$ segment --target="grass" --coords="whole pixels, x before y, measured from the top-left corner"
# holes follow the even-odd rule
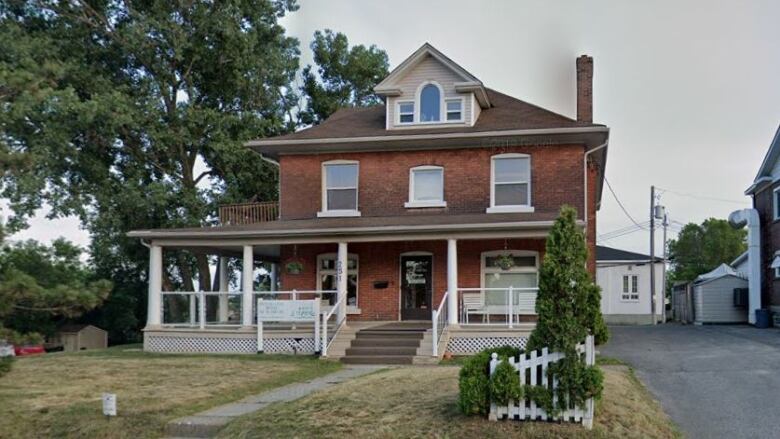
[[[624,366],[605,366],[605,390],[602,400],[597,403],[594,430],[588,431],[577,425],[552,423],[503,421],[491,422],[481,417],[466,417],[459,412],[456,405],[458,390],[457,379],[458,367],[401,368],[388,370],[361,378],[293,402],[274,405],[260,413],[240,418],[220,433],[223,438],[285,437],[296,438],[331,437],[391,438],[434,437],[460,438],[491,437],[556,438],[563,437],[586,438],[667,438],[680,436],[669,419],[629,369]]]
[[[340,367],[338,363],[321,361],[309,356],[171,355],[143,353],[138,346],[123,346],[97,351],[49,354],[43,356],[19,358],[10,373],[0,379],[0,438],[51,437],[84,438],[132,438],[161,437],[165,424],[170,420],[293,382],[306,380],[332,372]],[[117,394],[118,416],[107,420],[102,414],[101,395],[104,391]]]

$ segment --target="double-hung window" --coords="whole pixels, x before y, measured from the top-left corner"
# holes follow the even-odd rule
[[[415,106],[414,102],[399,102],[397,107],[398,115],[398,124],[408,124],[414,122],[414,110]]]
[[[773,190],[773,219],[776,220],[780,219],[780,186]]]
[[[491,204],[487,211],[489,213],[522,212],[533,212],[534,210],[531,204],[531,157],[525,154],[510,153],[493,156],[491,160]]]
[[[409,194],[409,200],[404,206],[408,208],[427,207],[446,207],[446,203],[444,200],[443,168],[438,166],[419,166],[410,169]]]
[[[354,161],[332,161],[323,163],[322,174],[322,210],[317,216],[360,216],[358,209],[358,163]]]
[[[447,99],[446,102],[446,120],[449,122],[457,122],[463,120],[463,113],[462,109],[463,105],[463,99]]]
[[[624,275],[622,279],[623,281],[623,285],[621,297],[621,300],[626,301],[639,301],[638,286],[638,275]]]

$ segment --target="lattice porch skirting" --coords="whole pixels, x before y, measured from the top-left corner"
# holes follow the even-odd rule
[[[197,335],[175,336],[145,334],[144,341],[144,350],[148,352],[171,353],[228,353],[253,354],[257,352],[257,340],[253,338],[242,338],[226,336],[201,336]],[[306,353],[313,354],[315,350],[314,337],[284,337],[282,338],[264,338],[264,353]]]
[[[495,348],[503,346],[511,346],[524,349],[527,342],[527,337],[497,337],[484,336],[480,337],[454,337],[450,339],[446,350],[456,355],[464,355],[477,353],[487,348]]]

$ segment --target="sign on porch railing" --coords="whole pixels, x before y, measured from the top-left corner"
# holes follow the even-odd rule
[[[320,303],[320,299],[308,300],[265,300],[260,297],[257,301],[257,350],[259,353],[264,351],[263,340],[263,322],[312,322],[314,327],[315,350],[319,352],[319,335],[320,329],[319,325]]]
[[[581,423],[587,428],[591,430],[593,422],[594,404],[593,397],[587,400],[584,407],[571,406],[554,417],[549,415],[531,399],[525,398],[518,401],[510,401],[508,405],[500,406],[491,401],[489,419],[494,420],[505,418],[518,421],[533,420],[552,420]],[[521,354],[517,363],[514,358],[509,358],[509,363],[516,369],[519,374],[521,385],[537,385],[546,387],[554,392],[558,382],[553,377],[553,382],[548,381],[548,366],[564,358],[564,354],[559,352],[548,352],[547,347],[541,350]],[[586,341],[576,346],[577,353],[584,356],[584,360],[588,366],[595,365],[595,349],[593,336],[587,336]],[[490,375],[494,373],[499,363],[504,360],[499,360],[497,354],[493,352],[490,364]]]

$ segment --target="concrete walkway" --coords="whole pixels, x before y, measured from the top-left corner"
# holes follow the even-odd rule
[[[236,402],[216,407],[197,414],[177,419],[168,423],[166,432],[170,437],[187,438],[206,438],[213,437],[226,425],[236,417],[251,413],[262,409],[273,403],[292,401],[343,382],[372,372],[387,367],[385,366],[348,366],[338,371],[306,382],[290,384],[261,394],[248,397]]]

